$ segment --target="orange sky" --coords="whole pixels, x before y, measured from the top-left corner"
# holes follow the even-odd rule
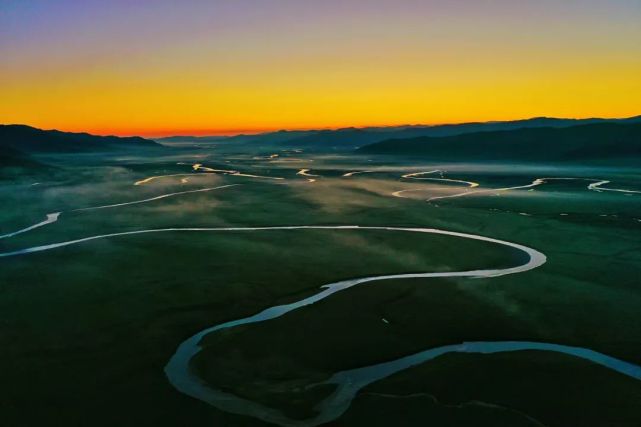
[[[176,134],[224,134],[292,128],[314,128],[520,119],[535,116],[580,117],[623,117],[641,114],[641,3],[627,0],[605,2],[593,0],[558,2],[547,0],[515,2],[458,0],[451,2],[397,0],[298,2],[291,0],[184,2],[108,2],[63,0],[59,2],[15,2],[0,17],[0,90],[0,122],[105,134],[157,136]]]

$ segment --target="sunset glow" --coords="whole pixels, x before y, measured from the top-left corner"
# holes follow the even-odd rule
[[[0,20],[1,89],[0,122],[105,134],[158,136],[179,134],[204,135],[256,132],[286,128],[293,129],[519,119],[536,116],[579,117],[621,117],[641,114],[641,4],[637,1],[510,1],[328,0],[321,2],[291,0],[167,1],[41,1],[3,2]]]

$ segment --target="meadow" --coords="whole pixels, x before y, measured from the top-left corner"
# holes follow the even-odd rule
[[[245,150],[206,146],[179,145],[164,154],[50,155],[39,158],[46,167],[19,174],[4,174],[0,186],[0,256],[0,293],[1,329],[0,411],[4,425],[211,425],[242,426],[270,425],[256,412],[231,411],[180,392],[167,378],[166,366],[182,342],[207,328],[307,298],[329,283],[381,275],[509,269],[527,262],[526,253],[504,245],[449,235],[352,228],[247,230],[251,228],[300,226],[430,228],[502,240],[535,249],[547,257],[545,264],[526,271],[494,277],[426,277],[400,278],[363,283],[269,320],[235,326],[204,335],[199,353],[189,361],[189,369],[210,388],[278,412],[282,425],[309,425],[335,387],[325,381],[334,374],[397,359],[432,348],[470,342],[539,342],[584,348],[637,366],[641,365],[641,193],[639,174],[631,168],[496,163],[440,164],[418,159],[367,155]],[[367,384],[328,425],[551,426],[638,426],[641,422],[641,384],[638,379],[584,359],[556,352],[529,350],[480,354],[451,352]],[[88,237],[156,229],[167,231],[113,236],[25,253],[19,251]],[[61,212],[56,221],[7,237],[45,220],[47,214]],[[527,188],[509,189],[526,186],[543,177],[547,181]]]

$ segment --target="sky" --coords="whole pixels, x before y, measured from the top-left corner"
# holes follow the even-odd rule
[[[507,120],[539,116],[572,117],[623,117],[641,114],[641,0],[447,0],[106,0],[0,0],[0,123],[22,123],[42,128],[108,134],[145,136],[227,134],[284,129],[331,128],[353,126],[454,123],[470,121]]]

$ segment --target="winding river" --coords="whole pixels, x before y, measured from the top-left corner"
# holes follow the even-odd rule
[[[570,180],[589,181],[591,182],[587,187],[588,190],[600,192],[604,191],[624,193],[626,195],[641,194],[641,191],[603,187],[612,181],[592,178],[566,177],[557,177],[537,178],[529,184],[521,185],[517,186],[469,191],[469,189],[479,187],[479,183],[471,181],[445,178],[446,171],[439,169],[429,171],[408,173],[401,176],[402,179],[423,180],[437,181],[449,183],[464,184],[469,188],[464,192],[450,195],[429,197],[426,201],[431,202],[437,200],[456,198],[487,193],[496,193],[524,189],[531,189],[553,180]],[[392,192],[392,196],[402,198],[407,198],[402,195],[408,192],[428,191],[428,189],[409,189]],[[343,174],[343,177],[350,177],[356,174],[369,173],[374,171],[354,171]],[[439,174],[441,178],[425,177],[425,175],[432,175]]]
[[[393,360],[359,368],[338,372],[322,382],[310,386],[335,385],[335,390],[315,407],[317,416],[302,420],[290,418],[280,411],[215,388],[202,380],[191,368],[191,360],[202,351],[201,343],[203,338],[209,334],[243,325],[268,321],[319,302],[334,294],[361,284],[397,279],[446,277],[465,278],[488,278],[520,273],[537,268],[546,262],[545,255],[536,250],[520,244],[483,236],[431,228],[381,227],[350,225],[337,226],[223,227],[219,228],[175,228],[151,229],[99,235],[33,247],[10,252],[0,253],[0,257],[12,257],[51,250],[101,239],[157,233],[192,232],[253,232],[311,230],[332,230],[341,231],[368,230],[445,235],[461,239],[470,239],[508,247],[522,252],[527,255],[527,261],[517,266],[500,269],[482,269],[453,272],[432,272],[370,276],[336,282],[325,285],[315,294],[288,304],[273,306],[253,315],[216,325],[203,330],[180,344],[165,368],[166,377],[178,391],[209,404],[223,411],[252,417],[281,426],[302,427],[317,426],[339,418],[349,407],[359,391],[365,386],[399,372],[449,353],[481,353],[485,354],[531,350],[558,352],[587,360],[637,380],[641,380],[641,367],[589,349],[549,343],[509,341],[501,342],[470,342],[433,348]]]
[[[196,174],[194,173],[187,174],[185,173],[180,173],[182,174],[177,174],[163,175],[153,176],[134,182],[134,185],[137,186],[143,185],[155,180],[172,177],[188,177],[193,176]]]
[[[238,186],[241,184],[230,184],[221,186],[204,188],[195,190],[190,190],[164,194],[146,199],[120,203],[114,204],[91,207],[75,209],[68,212],[78,212],[107,209],[151,202],[163,199],[187,194],[207,192]],[[9,233],[0,236],[0,239],[12,237],[53,223],[57,222],[59,218],[64,212],[55,212],[47,214],[45,220],[25,228]]]
[[[21,256],[99,240],[157,233],[205,233],[322,230],[347,232],[354,231],[380,231],[394,233],[415,233],[445,235],[456,239],[469,239],[508,247],[527,255],[527,261],[522,264],[502,269],[482,269],[451,272],[431,272],[369,276],[335,282],[322,286],[319,291],[307,297],[288,304],[273,306],[253,315],[212,326],[203,330],[181,343],[165,367],[165,373],[170,383],[180,392],[207,403],[223,411],[252,417],[281,426],[304,427],[317,426],[339,418],[349,407],[360,390],[368,385],[401,371],[450,353],[478,353],[485,354],[534,350],[561,353],[586,360],[637,380],[641,380],[641,367],[589,349],[550,343],[515,341],[491,342],[469,342],[428,349],[393,360],[335,373],[325,380],[310,386],[335,385],[334,391],[315,406],[316,416],[308,419],[293,419],[278,410],[224,391],[204,382],[191,368],[191,360],[204,349],[201,345],[203,337],[221,330],[268,321],[319,302],[338,292],[344,291],[358,285],[396,279],[425,278],[488,278],[521,273],[537,268],[546,263],[546,256],[541,252],[520,244],[478,235],[431,228],[378,226],[340,225],[333,226],[293,225],[268,227],[220,227],[216,228],[198,227],[149,229],[97,235],[37,246],[1,253],[0,258]],[[605,188],[609,181],[586,178],[538,178],[531,183],[520,186],[473,191],[448,196],[434,197],[429,200],[459,197],[474,194],[532,188],[551,180],[580,180],[591,181],[587,189],[595,191],[613,191],[639,193],[635,191]],[[179,195],[211,191],[235,186],[233,185],[215,187],[165,194],[143,200],[77,209],[70,212],[98,210],[145,203]],[[46,220],[26,228],[0,236],[5,239],[56,222],[62,212],[47,214]],[[440,178],[426,178],[421,176],[442,171],[430,171],[402,176],[409,179],[425,179],[463,183],[471,187],[479,185],[473,182]],[[313,176],[304,168],[299,174],[305,176]],[[207,170],[200,165],[194,165],[195,170]],[[224,171],[233,175],[248,176],[230,171]],[[351,172],[345,176],[350,176],[358,172]]]
[[[314,178],[320,176],[315,174],[310,174],[310,169],[300,169],[297,173],[296,175],[307,177],[307,181],[311,183],[318,181]]]
[[[263,179],[278,180],[285,180],[281,177],[274,177],[257,175],[242,173],[238,171],[234,170],[227,170],[215,169],[204,166],[198,163],[192,166],[194,171],[200,171],[208,173],[214,173],[227,175],[231,176]]]
[[[641,193],[641,191],[605,188],[601,186],[610,183],[610,181],[591,178],[559,177],[546,177],[544,178],[537,178],[529,184],[517,186],[492,189],[487,189],[463,192],[452,195],[441,196],[437,196],[427,199],[428,202],[445,199],[455,198],[486,193],[495,193],[523,189],[531,189],[546,183],[549,181],[560,180],[592,181],[587,187],[588,190],[595,191],[606,191],[621,192],[630,194],[635,193]]]
[[[6,234],[0,235],[0,239],[12,237],[32,230],[52,223],[56,222],[61,214],[61,212],[55,212],[46,215],[46,219],[40,222],[22,229],[12,232]]]

